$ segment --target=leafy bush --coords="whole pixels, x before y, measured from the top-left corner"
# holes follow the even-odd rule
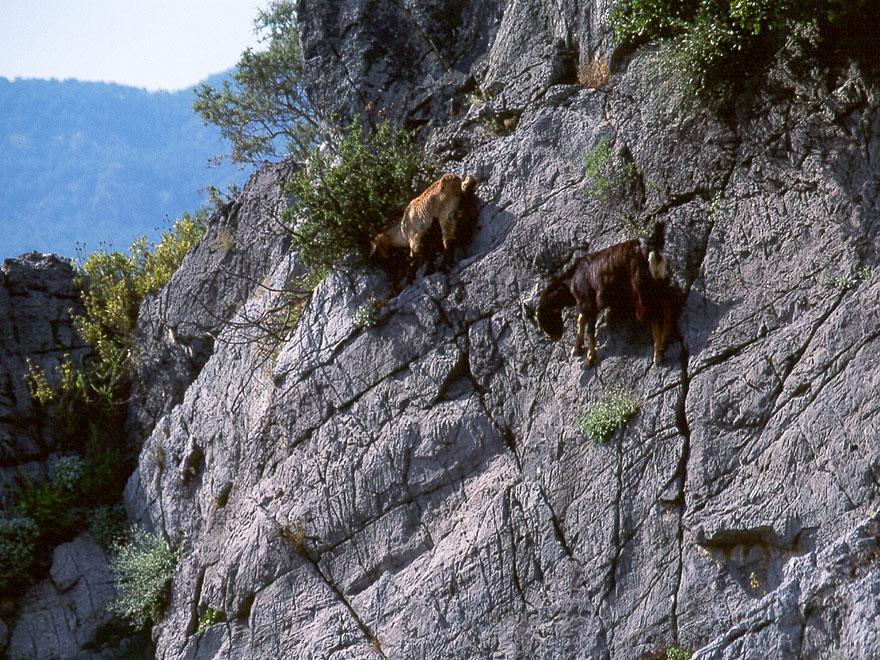
[[[108,552],[124,541],[126,530],[126,514],[124,508],[119,504],[110,506],[104,505],[91,510],[88,515],[87,529],[98,544]]]
[[[635,46],[649,41],[666,40],[672,43],[675,63],[690,88],[709,105],[722,106],[728,103],[749,74],[760,70],[760,61],[768,56],[784,38],[797,30],[798,26],[816,21],[821,29],[847,27],[863,12],[876,11],[869,0],[618,0],[611,13],[610,21],[615,41]]]
[[[386,120],[372,132],[366,132],[356,118],[333,150],[315,150],[309,158],[307,166],[295,173],[285,188],[294,201],[284,214],[284,221],[292,234],[292,244],[309,270],[329,269],[352,250],[366,256],[372,238],[389,223],[400,218],[408,202],[434,178],[435,168],[427,162],[406,131],[395,128]]]
[[[638,170],[634,163],[627,161],[620,167],[614,166],[613,143],[611,136],[606,135],[599,138],[593,148],[583,154],[584,173],[589,180],[588,196],[604,202],[616,201],[624,192],[638,177]]]
[[[75,504],[75,496],[85,469],[85,461],[79,456],[70,455],[61,458],[51,468],[46,478],[27,482],[16,492],[16,509],[22,515],[35,523],[42,539],[56,540],[65,536],[76,526],[81,511]]]
[[[128,542],[115,547],[116,555],[111,562],[111,570],[114,576],[118,596],[110,605],[111,611],[127,619],[139,627],[145,627],[160,618],[167,604],[170,584],[174,570],[182,554],[182,548],[173,550],[161,536],[150,533],[138,527],[131,527]]]
[[[54,388],[40,368],[30,363],[27,378],[33,398],[44,406],[53,406],[58,417],[66,423],[71,434],[83,432],[81,426],[76,426],[77,420],[90,419],[125,401],[134,352],[131,336],[142,299],[147,295],[160,289],[170,279],[185,255],[200,239],[204,230],[204,214],[184,214],[169,231],[164,232],[159,242],[151,248],[144,237],[131,244],[128,254],[101,249],[86,257],[82,264],[83,277],[79,282],[84,313],[73,318],[75,327],[86,343],[93,347],[96,355],[84,365],[76,365],[68,355],[56,369]]]
[[[0,589],[6,589],[27,582],[34,557],[34,544],[38,534],[38,528],[34,521],[26,517],[1,517],[0,522]]]
[[[578,421],[578,429],[597,443],[607,441],[616,431],[624,426],[628,419],[639,410],[639,402],[636,397],[622,389],[614,391],[600,402],[584,412]]]

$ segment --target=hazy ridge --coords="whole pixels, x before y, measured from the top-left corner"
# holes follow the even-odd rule
[[[102,243],[124,248],[134,238],[145,233],[153,236],[183,211],[193,211],[206,200],[202,191],[208,184],[223,188],[230,182],[242,183],[248,174],[232,165],[209,166],[209,159],[226,151],[216,128],[204,126],[192,109],[193,91],[155,92],[113,84],[93,82],[0,78],[0,228],[0,256],[10,257],[32,249],[72,256],[80,242],[90,251]]]

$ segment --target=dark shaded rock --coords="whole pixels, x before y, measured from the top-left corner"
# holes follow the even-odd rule
[[[70,262],[52,255],[30,253],[14,259],[6,259],[0,272],[0,505],[8,504],[8,493],[24,476],[33,477],[41,472],[41,464],[58,446],[58,438],[51,422],[36,407],[30,396],[25,376],[28,372],[27,360],[42,369],[51,383],[55,382],[55,369],[67,354],[77,362],[91,351],[83,344],[72,325],[70,311],[80,309],[79,295],[74,284],[76,272]]]

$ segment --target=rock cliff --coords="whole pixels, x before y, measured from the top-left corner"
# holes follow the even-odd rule
[[[300,0],[307,89],[323,114],[382,111],[414,128],[450,170],[480,177],[480,226],[467,254],[449,273],[421,277],[387,305],[374,328],[353,321],[358,305],[387,289],[383,274],[367,269],[331,273],[319,286],[296,327],[279,341],[252,320],[270,317],[296,265],[280,236],[257,240],[253,227],[273,227],[280,170],[259,172],[237,207],[216,217],[206,238],[158,297],[143,308],[139,324],[152,357],[132,406],[133,428],[147,439],[125,494],[129,516],[187,548],[173,581],[170,607],[153,632],[158,657],[524,657],[643,658],[680,646],[702,658],[864,656],[880,653],[876,629],[880,569],[876,512],[880,501],[880,303],[880,82],[857,69],[811,69],[802,42],[789,42],[772,64],[764,85],[739,101],[732,116],[721,118],[690,102],[650,48],[631,54],[612,52],[603,23],[608,3],[440,0],[426,3]],[[670,347],[664,364],[651,368],[648,333],[610,323],[600,326],[600,363],[591,370],[570,355],[574,321],[557,345],[539,332],[527,311],[550,273],[586,243],[597,248],[616,242],[655,218],[667,221],[669,262],[686,298],[680,342]],[[581,412],[620,386],[637,393],[641,410],[610,442],[594,445],[576,429]],[[611,139],[614,166],[629,173],[619,195],[594,195],[581,158]],[[599,90],[577,85],[575,71],[595,54],[609,56],[616,72]],[[223,620],[198,634],[198,619],[209,607],[223,613]],[[230,257],[231,246],[258,246]]]

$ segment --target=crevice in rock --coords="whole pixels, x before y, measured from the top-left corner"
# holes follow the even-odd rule
[[[689,356],[687,349],[682,342],[681,351],[681,391],[676,404],[676,426],[683,439],[681,452],[676,470],[676,477],[679,483],[679,489],[677,497],[679,511],[677,536],[678,550],[678,560],[675,589],[672,595],[672,605],[670,617],[674,641],[679,644],[679,596],[683,582],[684,552],[684,518],[686,511],[686,490],[691,441],[691,431],[686,408],[690,382],[689,376],[687,371]]]
[[[304,558],[311,564],[316,572],[338,599],[345,607],[355,621],[370,645],[382,659],[387,658],[381,648],[380,642],[374,633],[357,612],[339,588],[322,570],[318,562],[310,556],[307,546],[303,553]]]
[[[207,566],[201,566],[198,571],[194,587],[193,599],[191,605],[190,619],[185,633],[187,637],[191,636],[197,631],[198,627],[199,615],[198,610]]]

